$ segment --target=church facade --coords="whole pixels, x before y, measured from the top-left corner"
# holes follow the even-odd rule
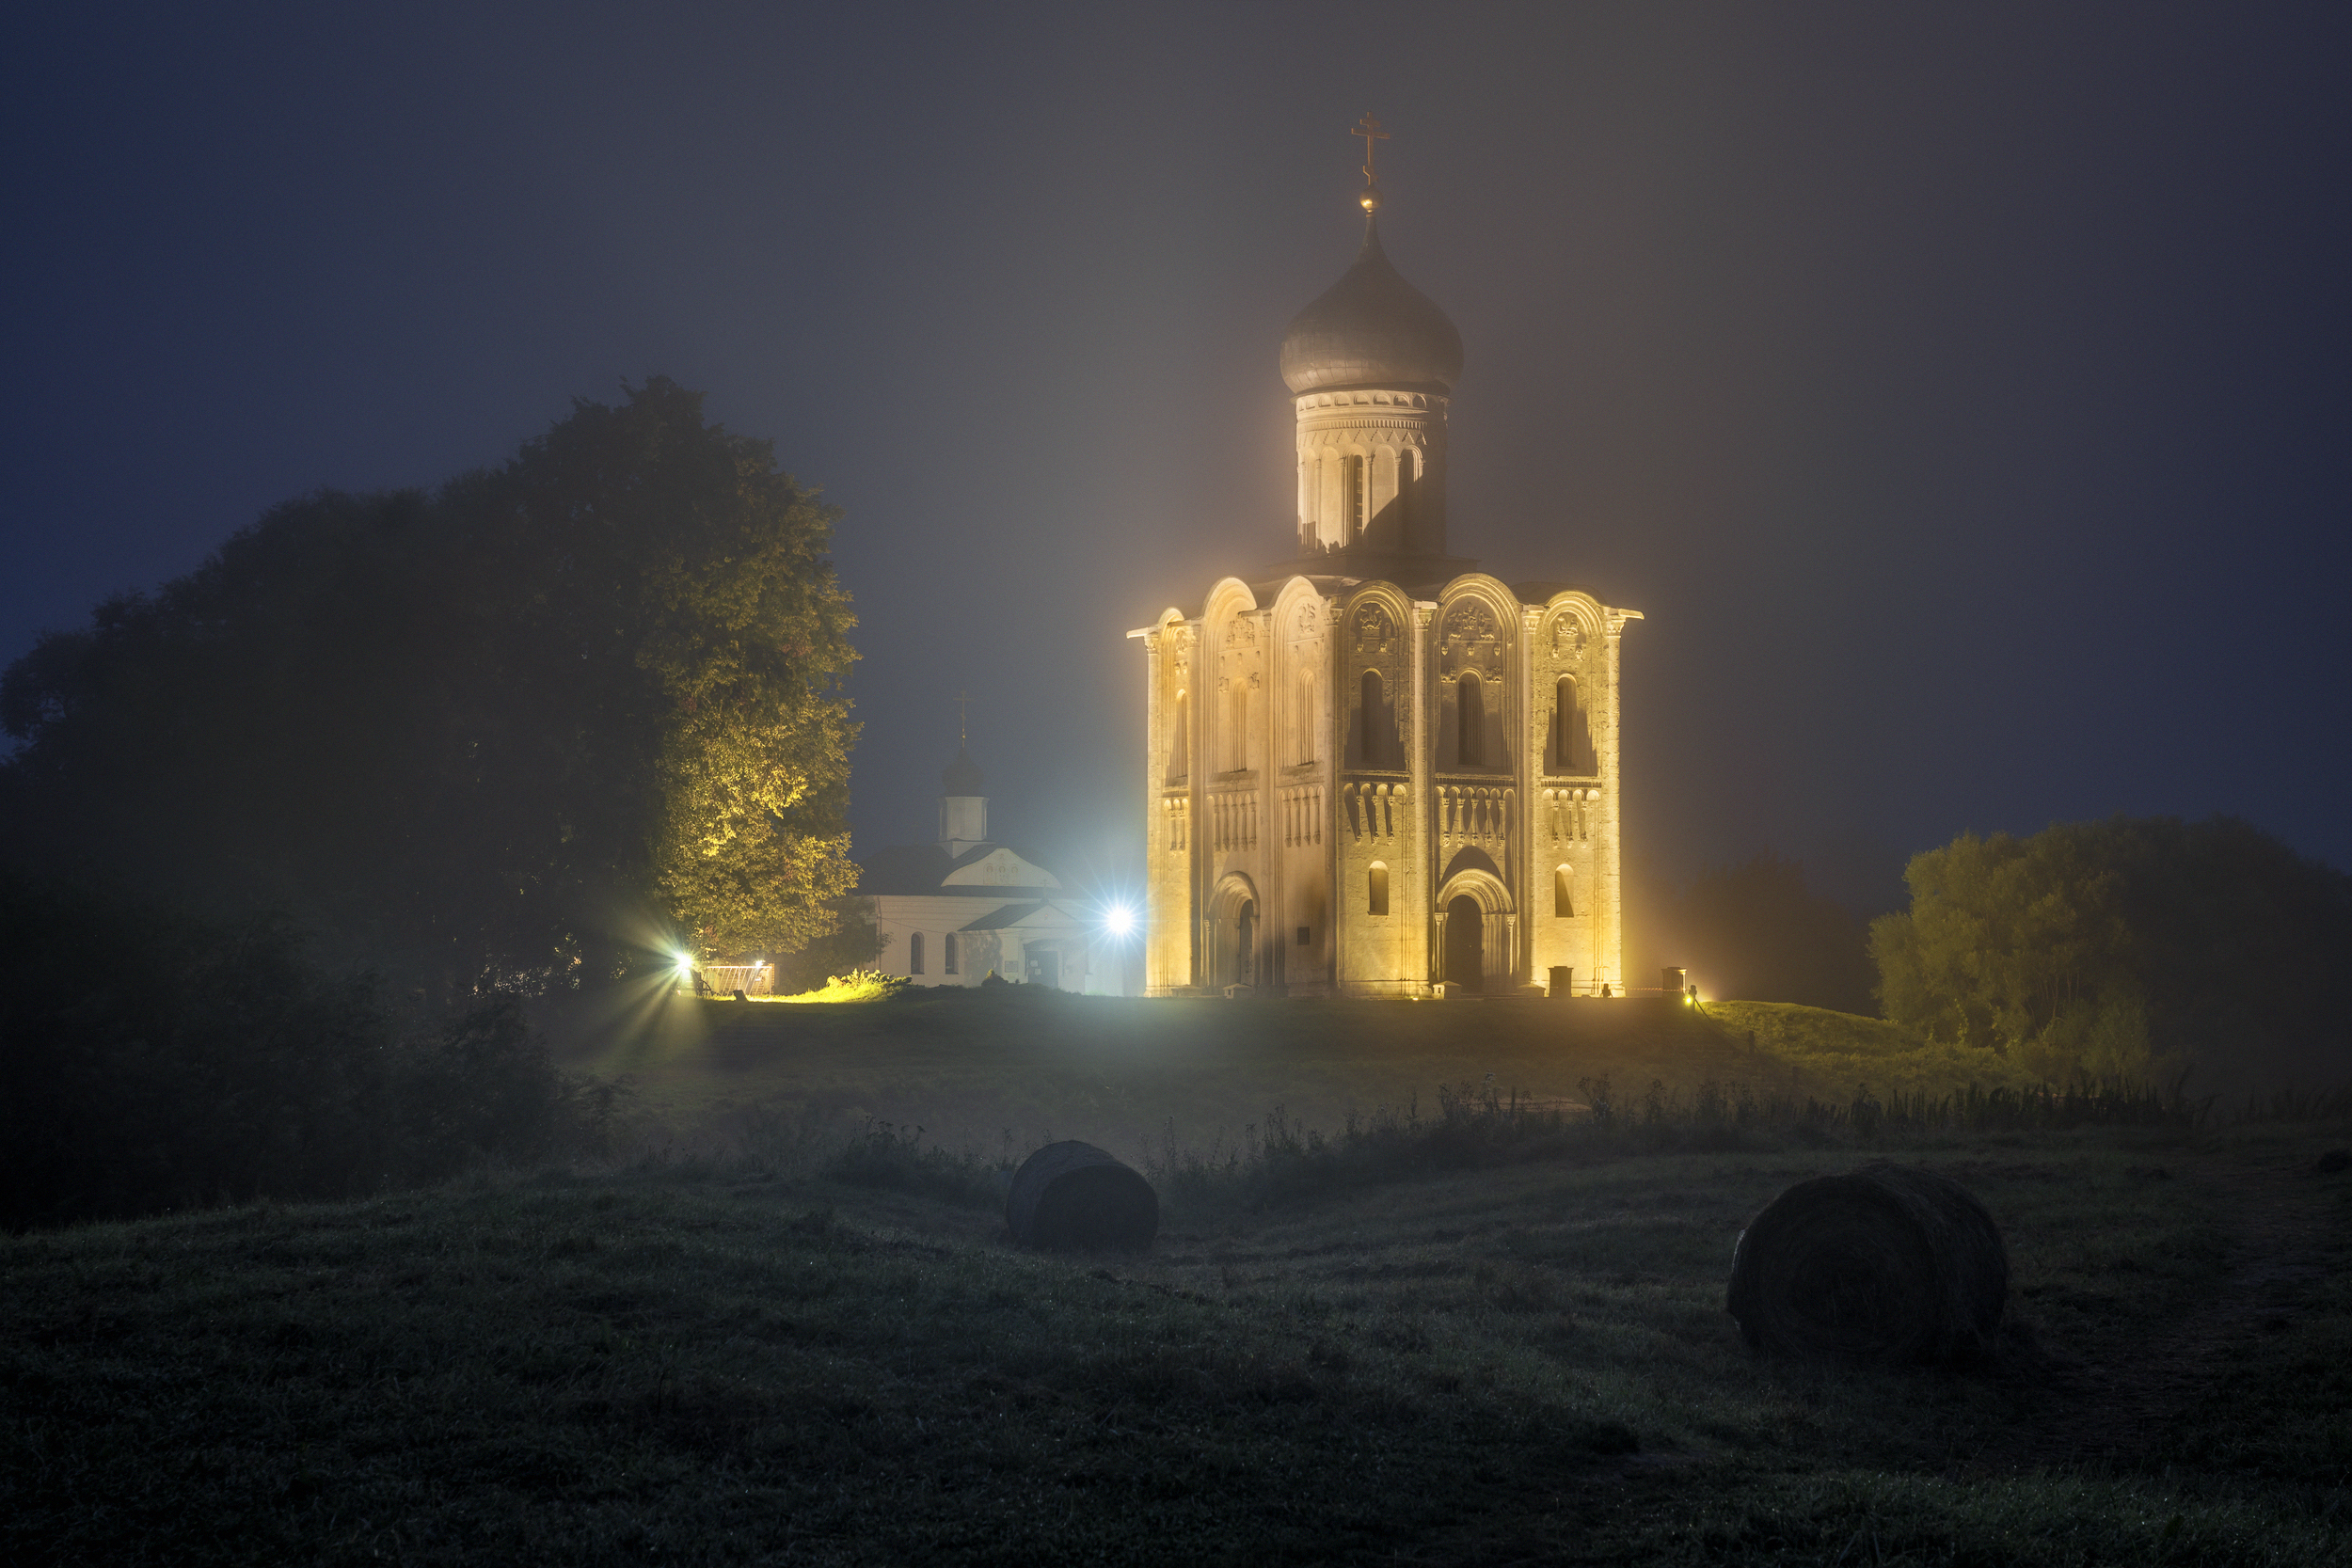
[[[1142,643],[1147,679],[1145,989],[1152,995],[1254,992],[1296,995],[1597,994],[1623,988],[1619,663],[1623,628],[1639,616],[1563,581],[1505,581],[1448,552],[1446,418],[1463,358],[1458,330],[1384,256],[1376,226],[1377,187],[1366,189],[1363,246],[1346,274],[1291,324],[1280,355],[1297,421],[1297,557],[1276,567],[1215,582],[1195,611],[1173,607],[1129,636]]]
[[[1031,852],[990,839],[983,775],[962,745],[942,775],[938,838],[932,844],[892,847],[860,858],[859,910],[875,924],[883,946],[872,967],[923,986],[977,986],[991,976],[1073,992],[1116,989],[1116,971],[1097,964],[1088,923],[1057,877]]]

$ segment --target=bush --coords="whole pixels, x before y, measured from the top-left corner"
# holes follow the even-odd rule
[[[908,990],[912,984],[905,976],[896,976],[870,969],[855,969],[847,974],[828,976],[819,987],[793,994],[777,996],[771,1000],[787,1003],[850,1003],[887,1000]]]
[[[252,1199],[329,1197],[437,1178],[479,1159],[523,1160],[591,1147],[606,1132],[616,1087],[568,1083],[556,1072],[512,997],[488,997],[422,1039],[402,1026],[369,976],[330,976],[309,959],[286,921],[221,922],[75,892],[0,872],[0,1225],[16,1227]]]

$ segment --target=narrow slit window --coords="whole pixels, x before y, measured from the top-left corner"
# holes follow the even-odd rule
[[[1185,690],[1180,689],[1175,694],[1169,751],[1168,779],[1172,782],[1188,778],[1188,698]]]
[[[1314,678],[1311,671],[1301,671],[1296,681],[1296,706],[1295,716],[1295,760],[1300,764],[1311,763],[1316,759]]]
[[[958,938],[955,933],[946,933],[943,940],[943,974],[954,974],[959,973],[959,948]]]
[[[924,934],[915,931],[909,936],[909,975],[922,975],[925,972]]]
[[[1589,770],[1584,759],[1586,749],[1581,740],[1582,717],[1575,676],[1564,675],[1559,678],[1555,689],[1555,709],[1553,720],[1555,768],[1562,772],[1580,772]]]
[[[1366,768],[1380,768],[1387,764],[1385,707],[1382,679],[1376,670],[1363,671],[1360,682],[1360,715],[1359,721],[1361,762]]]
[[[1569,867],[1564,865],[1555,869],[1554,883],[1554,912],[1556,917],[1568,918],[1574,915],[1572,894],[1572,879]]]
[[[1370,868],[1368,878],[1368,913],[1375,916],[1386,916],[1389,912],[1389,871],[1384,863],[1375,863]]]
[[[1457,688],[1457,763],[1464,767],[1479,767],[1484,765],[1483,731],[1484,710],[1482,685],[1476,673],[1465,673],[1460,678]]]

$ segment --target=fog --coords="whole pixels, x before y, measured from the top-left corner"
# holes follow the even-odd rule
[[[114,593],[176,575],[273,501],[310,488],[423,485],[502,456],[583,397],[666,372],[844,508],[836,559],[862,617],[853,818],[860,847],[928,837],[963,690],[997,832],[1089,876],[1120,877],[1139,856],[1142,657],[1123,632],[1292,552],[1292,431],[1275,352],[1288,318],[1344,269],[1357,245],[1358,116],[1379,115],[1389,255],[1460,325],[1468,364],[1453,410],[1452,548],[1506,578],[1566,578],[1645,614],[1624,642],[1629,863],[1639,885],[1773,848],[1853,907],[1891,905],[1903,856],[1954,835],[2107,814],[2235,812],[2337,865],[2351,864],[2343,615],[2352,163],[2346,13],[2331,8],[1595,8],[1344,5],[1280,8],[406,7],[391,11],[62,12],[25,26],[3,65],[12,191],[0,657]]]

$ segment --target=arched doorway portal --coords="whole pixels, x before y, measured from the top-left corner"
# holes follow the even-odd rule
[[[1465,894],[1453,899],[1448,906],[1445,926],[1444,978],[1446,982],[1476,992],[1485,990],[1484,912],[1476,900]]]
[[[1439,888],[1436,911],[1435,976],[1466,991],[1508,992],[1515,973],[1516,926],[1510,895],[1484,855],[1471,848],[1455,857],[1453,871]]]
[[[1260,984],[1258,955],[1260,914],[1253,883],[1243,874],[1230,873],[1217,886],[1211,901],[1207,932],[1207,984],[1218,990],[1233,985],[1253,986]]]

